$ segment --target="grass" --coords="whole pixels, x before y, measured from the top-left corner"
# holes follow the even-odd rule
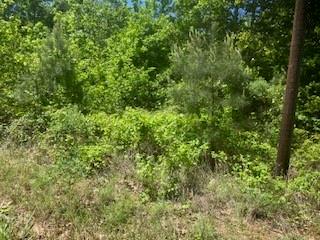
[[[46,161],[41,161],[36,151],[0,149],[0,240],[13,239],[105,239],[109,240],[128,239],[151,240],[174,239],[206,240],[233,239],[277,239],[281,240],[306,239],[320,239],[317,222],[305,229],[297,226],[278,212],[269,209],[260,204],[259,199],[255,199],[242,192],[241,188],[231,176],[214,176],[199,170],[199,175],[202,179],[201,189],[195,192],[186,193],[180,200],[165,200],[151,201],[144,198],[143,188],[135,176],[134,167],[130,162],[120,161],[105,172],[89,177],[67,173]],[[279,214],[273,222],[274,214]]]

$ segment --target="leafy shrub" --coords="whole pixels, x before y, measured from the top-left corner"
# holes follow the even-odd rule
[[[21,146],[29,144],[29,145],[34,144],[37,139],[38,141],[39,134],[45,130],[47,124],[47,120],[45,116],[36,116],[33,114],[27,114],[25,115],[12,121],[9,126],[4,129],[4,137],[6,141],[10,144],[18,146]]]
[[[96,145],[97,139],[95,129],[95,125],[86,118],[87,117],[78,111],[77,107],[71,106],[50,113],[50,122],[47,130],[42,137],[42,146],[56,161],[68,165],[74,171],[82,171],[89,174],[91,171],[105,167],[106,163],[106,155],[110,149],[107,147]]]
[[[250,160],[249,156],[244,157],[240,155],[240,163],[236,164],[235,163],[234,169],[235,171],[238,175],[241,180],[242,181],[249,187],[261,187],[267,183],[269,181],[270,177],[270,166],[264,163],[254,162]]]
[[[66,149],[69,148],[76,147],[76,145],[88,143],[93,141],[94,139],[93,125],[88,121],[86,119],[84,115],[80,113],[76,107],[72,106],[60,109],[51,113],[50,114],[50,122],[47,130],[44,136],[44,140],[52,149],[58,148],[62,148]]]
[[[309,223],[313,221],[312,216],[317,215],[313,213],[305,213],[311,209],[306,203],[312,204],[315,211],[320,209],[319,203],[320,197],[320,176],[319,171],[320,155],[319,136],[316,135],[311,138],[305,140],[297,150],[293,153],[292,160],[292,166],[290,172],[289,180],[286,182],[281,179],[275,179],[272,175],[272,165],[260,158],[253,158],[249,155],[245,156],[241,156],[240,162],[234,166],[234,170],[237,174],[242,193],[245,198],[239,208],[242,214],[255,218],[260,217],[270,217],[277,213],[285,216],[294,217],[301,223],[305,222]]]
[[[313,82],[303,88],[302,89],[299,95],[297,110],[297,122],[298,126],[304,129],[306,129],[312,132],[317,132],[317,134],[320,130],[320,98],[319,94],[320,90],[320,83],[314,82]]]
[[[301,146],[294,152],[292,160],[292,178],[289,183],[289,187],[291,191],[301,195],[305,198],[308,198],[309,200],[313,200],[317,208],[320,208],[319,202],[320,200],[320,146],[320,135],[315,135],[310,138],[305,140]]]
[[[143,110],[138,110],[128,109],[121,115],[113,115],[109,116],[101,113],[90,116],[90,119],[98,125],[103,136],[100,143],[111,146],[115,152],[126,152],[132,155],[138,167],[138,174],[145,187],[147,192],[153,197],[161,196],[163,197],[176,194],[179,188],[178,179],[174,176],[177,176],[177,172],[183,169],[189,169],[198,164],[204,151],[206,150],[206,144],[202,142],[198,138],[196,126],[197,120],[192,117],[168,111],[162,111],[150,113]]]
[[[184,169],[189,169],[197,164],[200,160],[203,153],[206,149],[206,144],[201,142],[197,137],[196,127],[196,119],[172,112],[158,112],[150,113],[146,111],[129,109],[120,115],[108,115],[101,113],[86,116],[80,113],[76,107],[67,107],[51,113],[49,126],[47,130],[43,135],[43,146],[56,160],[70,166],[73,170],[80,169],[85,172],[89,172],[105,168],[113,155],[125,153],[131,154],[133,160],[137,163],[138,169],[138,174],[151,195],[157,196],[159,195],[164,196],[169,193],[174,193],[179,189],[176,175],[177,171]]]
[[[80,146],[79,152],[80,158],[81,163],[83,164],[87,172],[91,172],[94,170],[101,170],[106,168],[109,164],[112,157],[110,154],[112,151],[109,146],[101,145],[83,145],[85,146]]]
[[[320,135],[318,134],[319,135],[315,135],[310,138],[306,139],[294,153],[293,158],[293,166],[298,169],[300,170],[319,171],[320,169]]]
[[[270,160],[274,155],[275,149],[261,139],[257,133],[239,131],[234,128],[231,118],[231,112],[226,110],[214,116],[214,128],[205,128],[208,123],[207,115],[203,114],[200,118],[195,115],[180,114],[172,110],[151,112],[137,109],[128,109],[121,114],[108,115],[103,113],[84,115],[74,105],[57,110],[47,112],[47,129],[41,136],[41,143],[43,147],[61,168],[67,168],[69,172],[80,172],[86,174],[105,169],[116,155],[128,155],[136,164],[138,176],[145,188],[145,192],[153,199],[158,197],[165,198],[178,197],[184,190],[182,186],[193,186],[185,181],[193,181],[189,178],[181,178],[182,175],[190,176],[194,168],[200,164],[207,154],[211,155],[217,162],[232,167],[236,163],[238,173],[250,186],[264,183],[265,174],[270,170]],[[215,150],[209,149],[209,144],[213,144]],[[241,154],[246,151],[246,155]]]

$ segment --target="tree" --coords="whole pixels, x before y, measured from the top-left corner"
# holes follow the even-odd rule
[[[235,4],[233,0],[182,0],[176,2],[175,11],[176,24],[180,32],[180,40],[188,40],[188,36],[190,29],[193,29],[203,33],[210,39],[214,33],[216,39],[219,35],[220,40],[224,39],[227,33],[236,32],[241,22],[238,14],[239,6]]]
[[[71,103],[80,105],[82,102],[83,94],[81,82],[79,82],[75,71],[75,62],[73,59],[69,49],[68,39],[65,38],[64,33],[59,22],[57,22],[52,31],[43,42],[42,46],[37,50],[38,52],[37,61],[34,67],[34,70],[29,73],[25,73],[21,78],[16,88],[16,94],[17,98],[21,104],[30,106],[39,107],[51,105],[60,106]]]
[[[295,110],[298,91],[300,67],[304,37],[305,28],[304,24],[305,8],[305,0],[296,0],[296,3],[294,19],[292,36],[289,62],[287,78],[287,83],[284,102],[283,112],[278,150],[275,172],[276,176],[287,175],[288,170],[289,166],[290,154],[290,147],[292,139],[292,135],[294,126]]]
[[[222,41],[214,38],[209,41],[206,39],[205,35],[198,32],[190,33],[190,39],[186,44],[175,48],[172,54],[173,70],[176,80],[169,92],[172,103],[178,107],[178,110],[187,114],[198,116],[202,123],[200,133],[208,144],[208,153],[207,158],[213,171],[216,163],[211,153],[221,151],[228,152],[232,152],[229,144],[230,136],[234,130],[234,127],[232,115],[243,108],[246,103],[244,93],[249,82],[250,78],[244,67],[241,57],[240,52],[235,49],[231,38],[229,37]]]
[[[42,22],[45,25],[49,27],[53,27],[53,16],[51,11],[51,7],[53,2],[53,0],[12,0],[7,6],[7,7],[4,12],[3,15],[6,19],[8,19],[12,16],[16,16],[17,17],[21,20],[23,24],[31,23],[34,24],[38,22]]]

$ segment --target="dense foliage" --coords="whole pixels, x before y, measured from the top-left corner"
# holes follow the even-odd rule
[[[269,206],[281,207],[283,202],[293,199],[298,194],[312,203],[319,211],[320,125],[319,49],[316,45],[320,35],[319,0],[309,1],[308,12],[312,18],[312,23],[308,21],[293,151],[293,162],[287,187],[283,182],[272,177],[278,136],[279,123],[292,24],[294,1],[199,0],[143,1],[99,0],[3,0],[0,4],[0,140],[9,147],[35,147],[51,163],[55,164],[67,174],[78,174],[85,176],[107,172],[112,162],[127,159],[135,165],[137,177],[144,188],[143,198],[147,200],[179,198],[186,189],[197,189],[193,170],[200,166],[209,165],[214,171],[233,174],[243,185],[243,191],[261,199]]]

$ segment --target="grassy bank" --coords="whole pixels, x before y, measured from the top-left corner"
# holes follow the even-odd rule
[[[316,239],[320,237],[319,224],[316,217],[307,212],[309,221],[297,221],[293,215],[284,216],[280,209],[275,209],[269,203],[263,204],[262,200],[241,191],[241,187],[234,177],[210,174],[204,169],[196,169],[198,185],[196,192],[185,192],[179,199],[150,201],[144,195],[143,188],[135,174],[135,167],[128,161],[123,160],[111,165],[106,172],[88,177],[77,175],[68,174],[55,165],[44,161],[35,150],[14,150],[2,149],[0,153],[0,230],[0,239],[174,239]],[[287,202],[283,207],[288,209],[292,203]]]

